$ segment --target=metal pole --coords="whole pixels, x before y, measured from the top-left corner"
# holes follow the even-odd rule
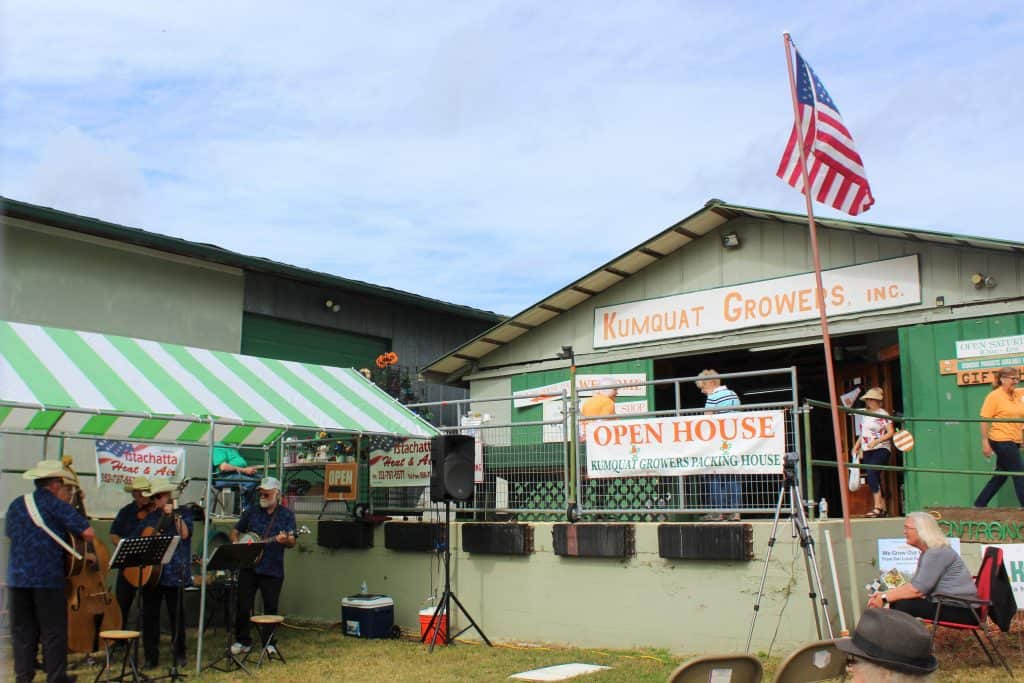
[[[832,544],[830,530],[825,529],[824,534],[827,548],[828,558],[833,580],[833,584],[836,597],[836,603],[840,624],[840,636],[845,637],[849,635],[846,624],[845,617],[845,613],[840,586],[837,574]],[[856,593],[853,598],[856,599]]]
[[[791,91],[804,191],[808,219],[811,249],[813,255],[817,300],[823,341],[836,455],[839,464],[838,475],[843,517],[844,534],[849,562],[848,567],[851,592],[855,590],[856,580],[854,550],[852,540],[852,529],[849,513],[849,497],[845,483],[847,479],[847,461],[841,442],[837,392],[822,279],[821,264],[807,166],[807,151],[804,146],[804,139],[791,50],[792,41],[788,31],[784,36],[784,45]],[[860,605],[853,600],[854,619],[860,619]]]
[[[211,502],[214,447],[215,443],[215,421],[212,417],[208,419],[210,424],[208,469],[205,498],[206,508],[204,516],[203,551],[202,555],[200,613],[198,624],[198,636],[196,656],[196,674],[200,674],[204,639],[205,613],[207,594],[207,565],[209,557],[209,543],[211,524],[211,515],[213,507]],[[229,627],[226,623],[225,628]]]

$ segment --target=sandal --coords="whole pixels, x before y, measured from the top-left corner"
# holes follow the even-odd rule
[[[865,514],[865,517],[870,518],[882,518],[887,516],[887,513],[885,509],[875,507],[869,512]]]

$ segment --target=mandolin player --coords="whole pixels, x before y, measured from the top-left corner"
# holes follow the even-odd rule
[[[180,537],[177,547],[169,562],[161,568],[153,567],[154,575],[142,590],[143,614],[143,645],[146,669],[153,669],[159,665],[159,646],[161,606],[166,602],[168,613],[168,620],[171,627],[173,656],[175,667],[185,667],[185,632],[184,605],[180,602],[182,595],[181,590],[186,585],[191,585],[191,538],[193,522],[190,510],[186,508],[176,508],[172,498],[178,494],[179,486],[166,479],[153,478],[149,490],[151,511],[143,521],[143,535],[167,535]]]
[[[48,683],[61,683],[76,679],[67,675],[68,612],[65,594],[65,554],[70,548],[64,540],[70,532],[87,541],[92,541],[95,535],[87,520],[69,504],[77,478],[57,460],[44,460],[23,474],[23,478],[35,481],[34,493],[14,499],[7,510],[5,526],[10,545],[7,579],[10,601],[11,635],[14,654],[15,680],[19,683],[29,682],[34,678],[36,651],[41,642]]]
[[[122,538],[134,538],[140,536],[144,526],[143,521],[151,510],[149,494],[150,490],[150,480],[139,475],[124,485],[124,491],[132,496],[132,501],[120,509],[116,515],[110,528],[111,542],[115,548]],[[116,598],[120,608],[124,624],[128,623],[130,609],[134,600],[136,589],[125,577],[124,570],[120,570],[115,585]]]
[[[236,614],[235,632],[237,641],[230,647],[233,655],[245,654],[251,649],[250,618],[257,588],[261,593],[265,614],[277,614],[278,602],[284,579],[284,550],[295,546],[296,519],[294,513],[281,505],[281,482],[273,477],[264,477],[258,486],[259,506],[248,506],[231,532],[231,542],[239,542],[240,534],[251,534],[266,544],[260,560],[254,568],[241,570],[238,577],[238,598]],[[272,653],[276,652],[274,643],[267,643],[267,650]],[[264,642],[268,634],[268,630],[263,632]]]

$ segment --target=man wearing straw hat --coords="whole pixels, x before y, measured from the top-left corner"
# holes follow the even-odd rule
[[[76,477],[57,460],[43,460],[23,474],[23,478],[34,481],[35,492],[14,499],[7,510],[5,530],[10,546],[7,580],[9,591],[11,634],[14,656],[15,680],[19,683],[27,683],[34,678],[36,652],[41,642],[48,683],[61,683],[76,679],[67,675],[67,637],[68,633],[64,555],[70,549],[66,540],[72,532],[87,541],[93,540],[95,535],[87,520],[69,504]]]
[[[150,509],[150,500],[149,496],[150,482],[146,477],[137,476],[123,486],[125,492],[131,494],[133,500],[118,511],[110,528],[111,542],[115,548],[122,538],[134,538],[140,536],[144,526],[143,522]],[[124,625],[128,623],[129,613],[137,590],[123,577],[123,572],[119,571],[115,586],[116,598],[120,608]]]
[[[142,592],[144,620],[143,629],[143,640],[146,668],[156,668],[159,663],[160,615],[161,603],[166,603],[172,635],[172,653],[176,667],[185,666],[185,640],[184,607],[179,599],[179,588],[191,584],[191,534],[194,526],[190,510],[176,508],[172,500],[178,494],[178,486],[167,479],[153,478],[150,483],[151,512],[143,521],[144,528],[151,527],[161,535],[179,536],[180,540],[170,562],[163,566],[157,585],[147,585]]]

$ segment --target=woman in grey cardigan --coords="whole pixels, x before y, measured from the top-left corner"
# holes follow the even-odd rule
[[[919,618],[934,619],[937,604],[929,597],[935,593],[976,601],[978,596],[974,580],[961,558],[952,548],[933,517],[926,512],[911,512],[906,518],[903,531],[908,544],[917,548],[921,551],[916,572],[910,582],[883,593],[875,593],[868,602],[869,607],[890,607]],[[941,615],[943,621],[974,625],[978,623],[968,607],[944,606]]]

